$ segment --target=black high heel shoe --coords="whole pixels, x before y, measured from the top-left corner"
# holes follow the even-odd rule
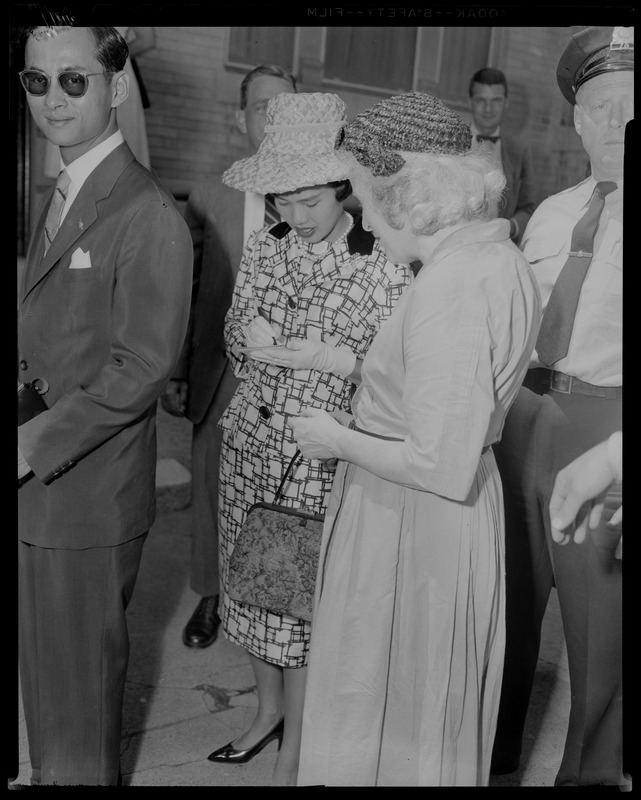
[[[277,738],[279,745],[279,749],[282,741],[284,724],[282,719],[277,725],[252,747],[244,750],[238,750],[233,747],[233,741],[218,749],[213,752],[208,756],[208,760],[213,762],[233,764],[243,764],[248,762],[257,754],[269,743]]]

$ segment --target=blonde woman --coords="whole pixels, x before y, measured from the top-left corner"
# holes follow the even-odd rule
[[[362,365],[362,381],[352,401],[353,427],[344,427],[323,410],[309,409],[290,422],[303,454],[311,459],[339,458],[325,525],[317,580],[298,785],[385,786],[486,786],[501,683],[504,637],[503,515],[501,485],[492,449],[525,372],[537,330],[541,304],[529,265],[509,238],[509,221],[493,218],[505,179],[487,160],[469,154],[471,134],[467,125],[433,96],[413,92],[378,103],[347,126],[340,145],[354,189],[362,204],[364,225],[372,230],[390,261],[421,260],[423,267],[370,347]]]

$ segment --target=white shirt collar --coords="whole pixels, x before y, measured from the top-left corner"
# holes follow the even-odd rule
[[[480,132],[475,125],[473,121],[470,126],[474,141],[476,141],[476,137]],[[500,137],[500,124],[492,134],[488,135]]]
[[[62,163],[61,168],[65,168],[71,180],[75,194],[77,194],[87,178],[96,167],[117,147],[124,142],[124,137],[119,129],[116,132],[65,167]]]

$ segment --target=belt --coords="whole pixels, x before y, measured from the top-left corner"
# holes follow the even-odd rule
[[[622,399],[622,386],[612,387],[597,386],[561,372],[545,368],[534,368],[529,370],[524,381],[525,386],[540,394],[544,394],[550,391],[565,394],[577,394],[605,399]]]
[[[358,427],[352,419],[352,421],[349,426],[352,429],[360,433],[366,434],[366,435],[385,440],[390,441],[402,442],[405,439],[394,438],[396,437],[390,437],[379,434],[372,433]]]
[[[377,438],[389,441],[393,441],[400,442],[405,440],[373,433],[365,430],[358,427],[352,419],[352,421],[349,426],[352,429],[360,433]],[[482,455],[486,454],[492,445],[488,445],[483,447],[482,451]]]

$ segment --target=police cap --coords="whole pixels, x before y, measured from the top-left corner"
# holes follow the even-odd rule
[[[576,104],[576,92],[583,83],[596,76],[608,72],[623,70],[634,70],[634,27],[614,27],[592,26],[574,30],[569,43],[561,57],[557,69],[557,80],[562,93],[570,103]]]

